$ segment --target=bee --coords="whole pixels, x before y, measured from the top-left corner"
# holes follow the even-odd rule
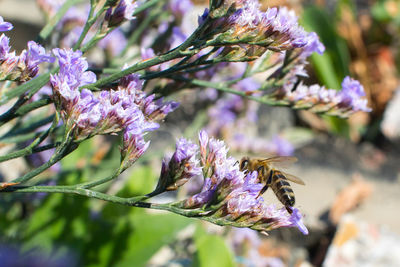
[[[286,173],[276,168],[287,166],[297,161],[296,157],[285,156],[285,157],[278,156],[265,159],[256,158],[251,160],[249,157],[243,157],[240,162],[240,170],[245,172],[252,171],[257,171],[258,175],[258,181],[261,183],[265,183],[265,185],[258,194],[257,198],[262,195],[270,186],[278,199],[285,207],[290,214],[292,213],[292,208],[295,203],[295,196],[293,191],[288,181],[303,185],[306,185],[301,179],[293,175]]]

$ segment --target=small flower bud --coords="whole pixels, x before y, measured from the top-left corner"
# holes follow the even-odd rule
[[[134,10],[138,7],[137,3],[131,0],[121,0],[117,3],[113,3],[113,5],[106,11],[105,18],[108,27],[116,27],[126,20],[131,20],[135,18],[132,14],[133,14]]]
[[[11,23],[4,21],[3,17],[0,16],[0,32],[9,31],[13,29],[13,25]]]
[[[198,165],[198,161],[195,157],[198,151],[198,146],[195,144],[183,138],[182,138],[177,141],[176,145],[176,149],[174,153],[171,158],[164,158],[162,165],[162,168],[158,185],[156,191],[168,191],[175,190],[186,183],[190,179],[195,176],[201,174],[201,169]]]

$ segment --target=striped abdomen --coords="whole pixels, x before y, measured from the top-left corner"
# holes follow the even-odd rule
[[[284,175],[278,170],[272,170],[271,185],[271,187],[277,197],[282,204],[286,207],[291,206],[289,207],[293,207],[295,203],[295,198],[294,193],[290,186],[290,185]]]

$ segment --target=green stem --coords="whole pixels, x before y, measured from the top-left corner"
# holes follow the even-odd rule
[[[50,34],[51,34],[58,23],[68,10],[70,7],[82,1],[83,0],[70,0],[65,2],[57,12],[47,23],[40,32],[37,38],[36,39],[37,42],[42,43],[47,39]]]
[[[110,202],[131,206],[150,208],[153,204],[149,203],[140,202],[148,197],[142,196],[128,198],[124,198],[110,195],[96,191],[80,188],[74,188],[70,186],[10,186],[0,191],[1,192],[29,193],[60,193],[75,194],[98,199]]]
[[[41,88],[45,85],[46,85],[50,78],[50,74],[55,72],[59,70],[58,69],[57,67],[49,72],[41,75],[27,82],[22,84],[15,88],[5,93],[2,96],[0,100],[0,105],[6,103],[10,100],[15,97],[17,97],[23,94],[29,90],[38,90]]]
[[[84,53],[94,46],[100,41],[108,35],[114,28],[108,28],[106,32],[102,32],[101,30],[97,30],[99,31],[81,48],[79,49],[83,52],[81,53]]]
[[[14,116],[13,116],[18,109],[27,101],[26,97],[23,95],[21,95],[14,105],[6,112],[0,116],[0,126],[1,126],[5,123],[14,118]]]
[[[0,193],[8,193],[12,192],[17,193],[54,193],[75,194],[105,201],[124,205],[137,207],[154,209],[168,211],[184,216],[189,217],[194,217],[203,215],[208,212],[200,209],[195,209],[187,210],[178,208],[173,205],[175,203],[162,204],[150,203],[142,202],[149,198],[146,196],[141,196],[126,198],[115,196],[110,195],[96,191],[87,189],[79,188],[74,188],[71,186],[10,186],[0,190]]]
[[[11,181],[11,182],[16,183],[22,183],[27,181],[33,178],[39,174],[46,170],[59,161],[64,157],[76,149],[77,145],[78,144],[73,144],[69,137],[68,133],[59,147],[58,146],[55,152],[49,160],[49,161],[43,164],[37,168],[26,174],[22,176]]]
[[[120,175],[122,173],[121,168],[118,168],[115,172],[107,177],[96,180],[89,182],[81,184],[79,184],[76,186],[77,188],[88,189],[102,184],[110,181],[114,179]]]
[[[29,155],[35,152],[35,147],[41,143],[55,128],[57,125],[59,120],[58,116],[55,116],[52,124],[47,131],[42,132],[31,144],[26,147],[22,149],[8,154],[4,156],[0,156],[0,162],[7,161],[16,158]],[[36,152],[40,152],[38,151],[36,151]]]
[[[213,88],[223,92],[229,93],[237,95],[265,104],[275,106],[286,106],[290,105],[287,102],[283,101],[276,100],[269,97],[268,95],[264,96],[255,96],[249,95],[245,92],[232,89],[226,86],[224,82],[210,82],[202,80],[194,79],[190,79],[180,76],[171,76],[172,79],[185,82],[193,85],[208,88]]]
[[[49,104],[53,101],[49,98],[45,98],[22,106],[15,110],[11,109],[2,115],[0,117],[0,127],[11,120],[17,117],[22,116],[23,116],[33,110],[40,108]]]
[[[194,55],[196,51],[184,51],[188,48],[193,45],[193,43],[204,30],[207,23],[208,22],[204,22],[201,26],[196,29],[194,33],[179,46],[165,54],[155,57],[151,59],[139,62],[132,66],[117,73],[111,75],[107,77],[103,78],[92,84],[83,86],[84,87],[93,90],[99,89],[98,88],[111,83],[125,76],[143,69],[149,68],[149,67],[163,63],[174,59],[184,57],[190,55]]]
[[[100,11],[97,13],[95,17],[93,17],[94,9],[95,11],[95,6],[93,2],[91,1],[90,9],[89,12],[88,17],[85,24],[81,34],[80,35],[78,40],[74,46],[73,45],[73,50],[75,50],[79,49],[83,41],[91,27],[96,21],[99,15],[101,14]],[[101,11],[103,11],[104,7],[104,5],[102,9]]]

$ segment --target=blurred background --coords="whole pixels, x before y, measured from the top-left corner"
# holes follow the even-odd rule
[[[288,171],[304,179],[306,186],[293,185],[298,207],[305,216],[305,222],[311,234],[304,236],[296,229],[277,229],[264,236],[250,230],[221,227],[171,214],[127,207],[76,196],[56,194],[2,194],[0,201],[0,261],[9,266],[95,266],[365,266],[400,266],[400,226],[397,213],[400,184],[400,75],[400,0],[357,1],[345,0],[277,1],[262,1],[264,8],[277,5],[285,5],[295,10],[306,30],[317,32],[326,48],[325,55],[313,55],[308,66],[308,84],[318,83],[337,90],[346,74],[360,80],[365,89],[372,112],[354,114],[348,120],[316,115],[307,111],[295,111],[288,108],[261,106],[247,101],[246,106],[258,106],[252,111],[258,120],[246,121],[246,139],[239,135],[232,136],[232,129],[237,127],[237,121],[220,126],[213,115],[221,109],[221,103],[211,101],[200,108],[194,104],[205,92],[184,91],[174,96],[181,102],[181,108],[169,115],[163,127],[151,135],[152,145],[140,161],[112,184],[102,188],[108,193],[123,196],[141,195],[150,192],[155,187],[163,154],[174,151],[175,139],[184,136],[195,140],[199,129],[204,128],[227,141],[231,154],[238,158],[244,155],[295,155],[300,161]],[[42,182],[68,184],[109,174],[119,162],[119,149],[114,140],[98,137],[83,144],[78,150],[41,176]],[[2,0],[0,4],[1,16],[16,27],[8,35],[17,51],[24,49],[27,41],[34,39],[46,21],[35,1],[23,0],[16,1]],[[46,159],[46,155],[0,163],[1,180],[7,181],[22,174],[30,167]],[[184,21],[196,21],[207,2],[193,1],[196,6],[183,15],[191,17]],[[171,201],[185,194],[184,189],[176,194],[165,194],[153,201],[161,202]],[[279,204],[272,192],[266,192],[265,199]],[[7,145],[2,143],[2,153],[6,153]]]

